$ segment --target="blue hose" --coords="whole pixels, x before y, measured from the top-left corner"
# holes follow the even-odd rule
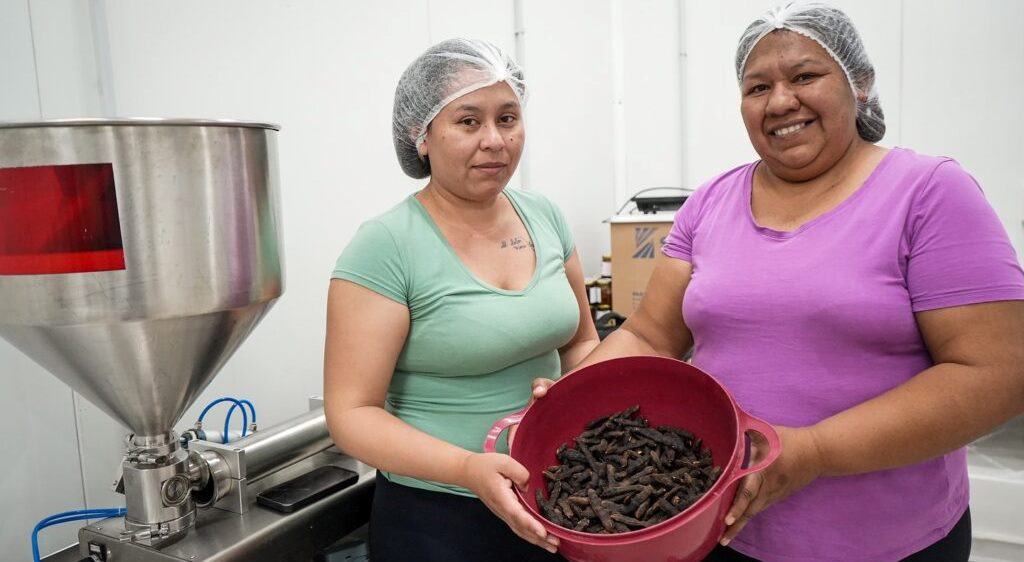
[[[238,400],[234,398],[228,397],[222,397],[214,400],[209,403],[202,411],[197,420],[201,423],[206,415],[209,411],[213,407],[220,403],[225,402],[231,402],[238,407],[242,407],[242,403]]]
[[[224,421],[223,442],[227,443],[230,419],[235,409],[241,407],[237,404],[233,404],[229,409]],[[252,402],[246,399],[240,399],[237,401],[248,406],[251,412],[252,418],[252,423],[256,425],[256,411]],[[243,417],[243,426],[241,434],[242,438],[246,436],[248,428],[248,424],[244,416],[246,411],[242,407]]]
[[[202,411],[198,419],[198,423],[202,423],[203,419],[212,407],[223,402],[232,402],[233,404],[232,408],[237,407],[241,408],[243,417],[243,436],[248,425],[248,416],[242,401],[229,397],[221,397],[209,403]],[[228,443],[227,427],[228,417],[225,420],[225,429],[222,441],[224,443]],[[248,402],[247,400],[243,402]]]
[[[256,411],[254,406],[252,402],[246,399],[240,399],[240,402],[244,404],[249,406],[251,412],[252,420],[252,424],[256,424],[257,420],[256,419]]]
[[[31,539],[33,562],[40,562],[40,556],[38,544],[38,535],[41,530],[48,527],[62,523],[80,520],[91,519],[100,519],[112,517],[119,517],[126,514],[126,508],[98,508],[96,509],[89,509],[68,511],[49,516],[43,519],[36,524],[32,532]]]

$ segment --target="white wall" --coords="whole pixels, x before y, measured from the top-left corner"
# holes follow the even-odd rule
[[[610,250],[608,225],[602,223],[637,190],[657,186],[682,187],[682,151],[679,18],[680,5],[673,0],[578,0],[551,2],[524,0],[525,51],[523,61],[532,92],[527,117],[528,187],[546,194],[563,209],[572,227],[585,271],[592,276],[600,271],[601,256]]]
[[[156,0],[0,0],[0,119],[26,119],[99,115],[234,118],[277,122],[283,126],[279,136],[286,275],[285,295],[178,424],[183,429],[215,396],[236,395],[254,400],[264,427],[304,411],[308,395],[320,393],[326,288],[334,259],[361,221],[381,212],[424,183],[404,177],[396,165],[389,131],[393,86],[409,61],[432,43],[457,34],[494,41],[522,61],[532,93],[527,112],[527,152],[514,184],[545,193],[563,208],[573,228],[586,271],[594,275],[609,245],[606,219],[636,190],[656,186],[695,186],[716,173],[755,158],[740,121],[733,65],[734,43],[747,23],[775,2],[756,0],[561,0],[455,0],[362,2],[250,0],[160,2]],[[1023,249],[1024,182],[1011,166],[1023,155],[1024,110],[1015,95],[1024,89],[1024,40],[1014,25],[1024,20],[1023,5],[1013,0],[952,1],[906,0],[835,1],[856,21],[875,64],[889,131],[881,144],[955,156],[981,181],[1021,253]],[[56,510],[117,505],[121,499],[107,489],[120,458],[123,429],[4,342],[0,341],[4,391],[0,396],[1,451],[13,452],[0,476],[0,499],[19,510],[0,519],[0,549],[7,559],[28,560],[28,535],[34,522]],[[74,542],[75,524],[45,530],[43,551]]]

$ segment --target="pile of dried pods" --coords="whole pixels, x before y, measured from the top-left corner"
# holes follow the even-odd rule
[[[555,456],[562,464],[549,467],[544,472],[550,499],[546,499],[540,489],[536,490],[537,506],[546,518],[559,526],[588,533],[622,533],[648,527],[674,516],[695,502],[710,489],[720,475],[721,468],[713,465],[710,450],[701,450],[701,440],[688,431],[670,426],[650,427],[645,418],[634,418],[640,407],[635,405],[621,412],[593,420],[586,425],[586,430],[575,439],[575,448],[562,443]]]

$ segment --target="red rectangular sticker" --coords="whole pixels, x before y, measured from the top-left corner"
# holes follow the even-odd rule
[[[76,273],[125,269],[125,265],[112,163],[57,165],[10,168],[0,168],[0,275],[22,275]]]

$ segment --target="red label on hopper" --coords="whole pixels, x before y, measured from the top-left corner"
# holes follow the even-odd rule
[[[98,163],[10,168],[0,168],[0,275],[22,275],[76,273],[125,269],[125,265],[112,163]]]

